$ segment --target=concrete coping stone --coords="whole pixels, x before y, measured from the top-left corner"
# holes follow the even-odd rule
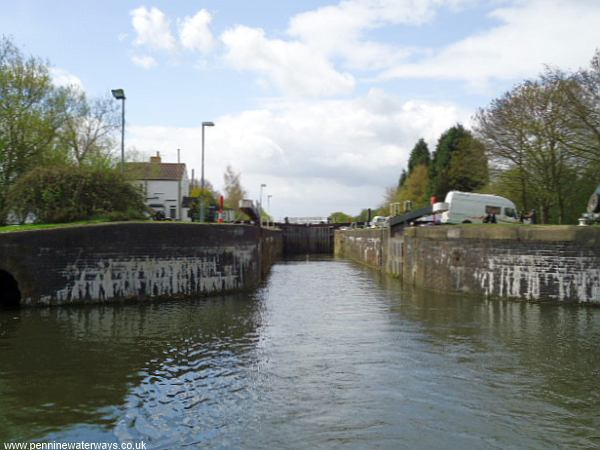
[[[404,236],[433,240],[462,239],[501,240],[554,242],[577,242],[587,246],[600,247],[600,227],[590,226],[586,227],[570,225],[501,225],[493,224],[477,225],[469,224],[467,225],[416,227],[409,227],[404,229]]]
[[[65,230],[76,230],[93,228],[128,227],[140,226],[149,227],[170,227],[175,226],[184,228],[187,227],[209,227],[213,228],[217,227],[225,229],[229,228],[234,229],[242,229],[242,227],[251,228],[259,228],[254,225],[244,224],[206,223],[174,221],[116,221],[112,222],[61,224],[56,224],[56,226],[50,226],[43,228],[28,228],[25,226],[21,229],[16,229],[9,231],[0,232],[0,236],[18,233],[36,233],[40,234],[56,232],[61,232]],[[272,228],[270,231],[274,231]]]

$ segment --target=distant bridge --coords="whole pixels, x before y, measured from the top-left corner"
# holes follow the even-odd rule
[[[286,217],[286,223],[293,224],[299,224],[303,225],[310,224],[328,224],[328,217]]]

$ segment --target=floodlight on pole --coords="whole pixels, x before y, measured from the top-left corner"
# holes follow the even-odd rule
[[[112,89],[111,92],[114,98],[122,101],[121,129],[121,173],[124,174],[124,162],[125,158],[124,156],[125,122],[125,102],[126,98],[125,93],[123,89]]]
[[[204,158],[205,150],[205,127],[213,127],[216,125],[212,122],[202,122],[202,144],[201,167],[201,196],[200,221],[203,222],[204,220],[204,203],[203,198],[205,181],[204,174],[204,164],[205,156]]]

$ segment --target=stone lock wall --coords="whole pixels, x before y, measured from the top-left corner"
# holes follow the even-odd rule
[[[346,230],[339,230],[335,231],[334,242],[334,252],[336,256],[340,256],[348,258],[376,268],[382,268],[384,264],[384,250],[386,246],[388,231],[383,228],[372,228],[368,229]]]
[[[437,290],[447,290],[477,294],[493,297],[532,300],[574,301],[600,304],[600,229],[592,227],[563,226],[559,227],[535,226],[527,227],[495,226],[464,226],[460,227],[426,227],[406,229],[404,233],[405,252],[403,278],[405,282]]]
[[[187,297],[254,288],[272,262],[281,255],[282,243],[280,233],[242,225],[214,225],[171,223],[118,223],[78,227],[0,234],[0,270],[10,274],[17,281],[23,305],[68,303],[154,297]]]
[[[450,226],[405,228],[395,235],[384,234],[378,240],[371,230],[341,231],[336,234],[336,254],[368,264],[400,277],[406,284],[439,291],[471,294],[497,298],[508,298],[533,301],[555,301],[600,304],[600,227],[555,226],[527,226],[463,225]],[[378,259],[370,256],[378,253],[377,246],[381,255]]]
[[[335,232],[334,245],[335,255],[348,258],[369,266],[380,269],[396,277],[401,277],[403,268],[403,235],[391,236],[388,228],[367,228],[369,229],[345,230],[339,230]]]

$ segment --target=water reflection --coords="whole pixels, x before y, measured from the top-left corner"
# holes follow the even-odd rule
[[[307,259],[275,265],[267,285],[254,294],[186,302],[20,311],[0,314],[0,440],[38,439],[113,441],[144,440],[153,448],[180,448],[184,446],[211,448],[485,448],[587,448],[600,445],[600,395],[596,389],[600,368],[600,309],[488,301],[404,291],[396,281],[345,261]]]
[[[127,407],[130,391],[152,384],[159,389],[165,385],[162,381],[177,377],[184,380],[193,373],[219,378],[226,370],[227,355],[255,342],[258,336],[255,309],[258,304],[241,295],[191,302],[183,302],[60,308],[0,312],[0,440],[34,438],[50,432],[60,432],[74,424],[86,423],[98,426],[93,433],[109,440],[115,440],[112,431],[105,434],[102,430],[111,430]],[[76,437],[82,438],[91,431],[87,428],[81,434],[75,430]],[[167,399],[174,393],[166,388],[164,394]],[[218,360],[222,367],[215,367]],[[205,344],[211,345],[205,352]]]

